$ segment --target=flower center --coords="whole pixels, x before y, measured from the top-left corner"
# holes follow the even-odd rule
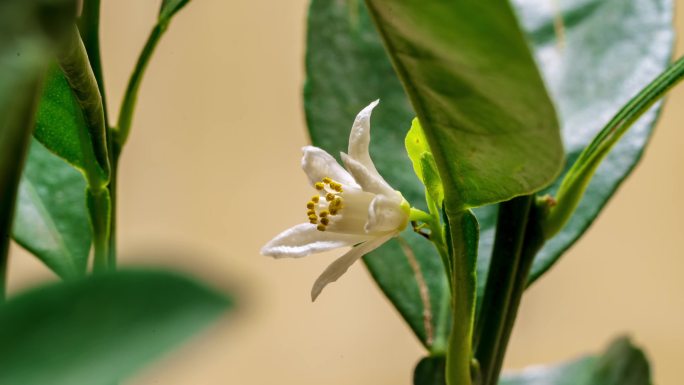
[[[325,231],[330,221],[330,217],[339,214],[343,207],[342,193],[343,193],[342,185],[328,177],[324,177],[321,181],[314,184],[315,189],[319,191],[319,195],[313,196],[307,203],[307,215],[310,223],[316,225],[317,230],[321,231]]]

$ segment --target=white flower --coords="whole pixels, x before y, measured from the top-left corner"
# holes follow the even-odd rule
[[[340,166],[332,156],[320,148],[309,146],[303,148],[302,168],[317,192],[306,204],[307,222],[296,225],[276,236],[261,249],[261,254],[274,257],[300,257],[341,247],[354,246],[351,250],[331,264],[314,283],[311,293],[312,300],[316,299],[326,285],[337,280],[356,261],[392,238],[405,228],[409,220],[410,206],[399,192],[393,189],[378,172],[369,156],[370,128],[371,111],[379,102],[375,101],[358,113],[351,130],[347,154],[341,153],[346,170]]]

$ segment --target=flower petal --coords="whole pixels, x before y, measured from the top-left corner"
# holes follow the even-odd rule
[[[326,269],[318,278],[312,287],[311,296],[313,302],[320,294],[323,289],[330,283],[334,282],[347,271],[350,266],[364,255],[379,247],[393,237],[397,233],[392,233],[379,237],[375,238],[353,248],[344,255],[336,260],[330,265]]]
[[[266,244],[261,250],[262,255],[278,258],[285,257],[301,257],[341,247],[350,246],[366,241],[373,237],[368,236],[336,233],[331,231],[318,231],[315,225],[308,223],[302,223],[282,232]]]
[[[361,187],[364,191],[379,194],[385,195],[390,198],[397,196],[396,191],[376,172],[374,173],[369,170],[361,163],[346,154],[341,153],[341,156],[346,168],[350,172],[354,179]],[[402,198],[398,198],[400,202]]]
[[[408,223],[408,214],[394,199],[390,199],[383,195],[376,195],[369,207],[368,220],[364,228],[367,233],[372,234],[402,231]]]
[[[338,163],[329,153],[317,147],[311,146],[302,147],[303,155],[301,164],[304,171],[307,175],[312,185],[320,181],[325,177],[329,177],[347,187],[359,187],[350,174],[342,167]]]
[[[349,156],[356,160],[366,167],[371,173],[379,175],[377,170],[373,163],[369,153],[370,135],[370,120],[372,111],[379,102],[379,100],[375,100],[362,110],[356,117],[352,127],[349,139],[348,150]]]

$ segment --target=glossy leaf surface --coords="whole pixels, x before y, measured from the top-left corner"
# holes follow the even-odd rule
[[[508,3],[504,1],[444,1],[426,2],[418,0],[396,2],[369,0],[366,1],[398,75],[422,125],[444,183],[447,213],[497,202],[537,191],[553,181],[562,166],[563,154],[558,125],[554,110],[524,36]]]
[[[94,276],[85,279],[44,286],[20,295],[0,307],[0,362],[4,363],[0,375],[0,383],[10,385],[31,385],[35,384],[68,385],[77,384],[102,385],[115,383],[124,379],[163,353],[214,321],[230,307],[230,301],[221,295],[189,279],[173,274],[149,271],[122,271],[116,273]]]
[[[414,115],[392,68],[363,3],[350,1],[332,2],[325,0],[312,0],[309,12],[307,40],[305,103],[306,117],[312,142],[334,155],[346,150],[350,130],[355,114],[370,102],[379,98],[381,103],[374,110],[371,125],[371,155],[376,166],[385,179],[414,206],[426,210],[423,186],[414,173],[404,146],[404,140]],[[394,239],[363,259],[372,275],[424,345],[445,339],[448,328],[449,289],[440,256],[430,243],[407,230],[403,235],[412,250],[427,284],[430,301],[430,316],[426,319],[419,286],[408,258]]]
[[[569,362],[547,367],[537,366],[515,374],[505,374],[499,383],[501,385],[651,385],[650,372],[648,362],[643,352],[631,344],[629,340],[624,337],[613,342],[604,353],[598,356],[586,356]]]
[[[85,203],[85,181],[82,175],[64,161],[44,148],[40,143],[34,140],[31,144],[27,162],[22,176],[12,235],[17,242],[36,256],[60,277],[67,279],[81,276],[85,273],[92,239]]]
[[[614,114],[654,78],[667,67],[673,50],[673,4],[671,0],[587,0],[579,2],[561,2],[564,25],[564,39],[560,43],[553,28],[554,11],[552,2],[541,0],[515,1],[522,21],[536,50],[536,56],[562,119],[563,138],[568,160],[567,168]],[[659,104],[640,119],[624,136],[599,167],[572,219],[538,254],[531,272],[532,281],[542,275],[587,229],[624,179],[638,162],[650,137],[660,109]],[[548,192],[553,194],[561,178]]]

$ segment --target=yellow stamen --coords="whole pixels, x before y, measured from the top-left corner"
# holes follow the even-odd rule
[[[316,220],[318,219],[316,215],[315,214],[313,215],[309,215],[308,218],[310,220]]]
[[[323,183],[327,184],[331,184],[333,182],[331,178],[327,177],[324,177],[322,180]]]
[[[312,202],[317,203],[318,203],[320,198],[317,194],[315,197],[314,195],[311,199]]]
[[[307,209],[312,210],[314,209],[315,205],[316,204],[312,201],[308,201],[310,202],[307,202]]]
[[[322,182],[318,182],[314,184],[314,187],[318,190],[323,190],[324,188],[324,184]]]
[[[329,215],[329,212],[326,210],[324,210],[320,212],[319,215],[321,218],[325,217]]]
[[[308,216],[313,216],[311,215],[315,216],[316,214],[317,213],[313,210],[308,210],[307,213]]]
[[[330,211],[330,215],[336,215],[338,212],[338,210],[333,208],[331,208]]]
[[[324,217],[320,219],[321,224],[326,225],[330,224],[329,223],[329,218],[325,217]]]
[[[330,193],[327,193],[326,196],[326,200],[329,201],[329,202],[334,200],[335,198],[334,194]]]
[[[326,230],[326,226],[321,224],[320,223],[317,227],[317,230],[320,231],[324,231]]]

